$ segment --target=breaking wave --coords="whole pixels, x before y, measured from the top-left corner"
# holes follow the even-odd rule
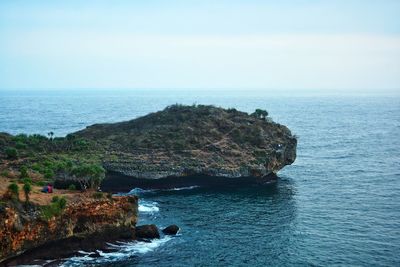
[[[134,256],[147,253],[153,251],[170,240],[171,240],[171,236],[165,236],[160,239],[156,239],[149,241],[140,241],[122,242],[118,242],[114,244],[109,243],[107,248],[115,251],[109,252],[104,252],[100,250],[93,252],[79,251],[79,255],[68,259],[61,265],[66,267],[88,265],[114,262],[121,261],[128,259]]]

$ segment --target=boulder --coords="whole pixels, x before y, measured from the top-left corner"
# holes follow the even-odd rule
[[[162,230],[163,233],[167,235],[176,235],[177,233],[180,229],[177,225],[171,225]]]
[[[137,226],[135,230],[136,238],[140,238],[138,239],[145,238],[151,239],[156,238],[160,238],[159,230],[158,229],[156,225],[152,224],[150,225],[145,225]]]

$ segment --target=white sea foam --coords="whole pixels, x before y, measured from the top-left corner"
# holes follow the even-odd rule
[[[141,200],[139,200],[139,206],[138,208],[139,212],[148,213],[154,213],[159,212],[159,210],[158,203],[156,202]]]
[[[192,185],[194,186],[181,187],[165,189],[150,189],[134,188],[127,193],[120,193],[114,194],[119,196],[128,195],[141,195],[149,193],[153,193],[167,191],[174,191],[189,190],[194,189],[199,187],[201,186],[196,185]]]
[[[100,257],[96,258],[89,257],[92,253],[88,252],[80,251],[79,252],[84,255],[70,258],[60,266],[81,266],[81,264],[95,264],[112,262],[119,261],[126,259],[132,256],[137,255],[144,254],[153,251],[170,240],[171,240],[171,236],[166,236],[160,239],[155,239],[148,242],[142,241],[120,242],[113,244],[108,243],[108,247],[117,251],[111,252],[105,252],[98,250]]]
[[[138,195],[146,193],[154,192],[156,190],[150,189],[135,188],[131,190],[127,193],[125,194],[130,195]]]
[[[194,189],[199,187],[201,186],[193,185],[195,186],[181,187],[179,188],[165,189],[165,191],[174,191],[189,190]]]

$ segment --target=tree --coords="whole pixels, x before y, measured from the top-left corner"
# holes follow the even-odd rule
[[[26,182],[23,187],[24,192],[25,196],[25,199],[26,203],[29,203],[29,196],[32,190],[32,187],[30,183],[28,182]]]
[[[53,140],[54,132],[50,131],[48,134],[50,140]]]
[[[104,168],[98,165],[94,164],[84,164],[79,166],[78,166],[73,169],[72,172],[76,179],[75,179],[80,185],[82,189],[86,188],[88,187],[93,189],[98,187],[101,183],[101,182],[105,177],[105,172]]]
[[[265,120],[265,118],[268,116],[268,112],[265,110],[260,109],[256,109],[254,113],[251,114],[251,116],[253,116],[257,118]]]

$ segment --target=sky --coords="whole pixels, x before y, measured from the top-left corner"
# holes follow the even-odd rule
[[[367,91],[395,91],[400,89],[400,0],[284,0],[280,1],[234,0],[199,0],[93,1],[1,0],[0,5],[0,89],[61,88],[141,88],[252,89],[346,91],[356,90]]]

